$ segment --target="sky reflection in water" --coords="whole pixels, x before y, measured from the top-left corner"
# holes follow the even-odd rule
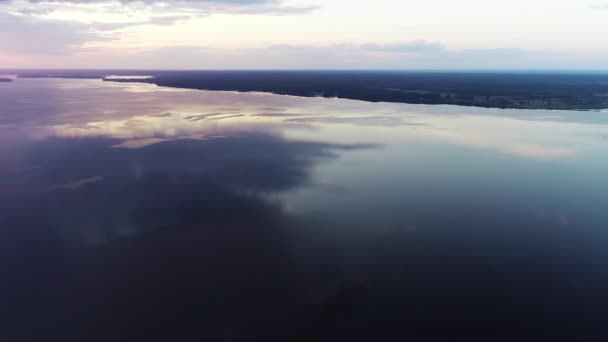
[[[169,89],[148,85],[79,80],[21,79],[0,86],[0,300],[0,340],[140,340],[148,338],[235,340],[333,340],[347,338],[483,336],[490,339],[557,336],[580,340],[608,336],[604,326],[608,294],[607,252],[608,194],[608,119],[605,112],[533,111],[374,103],[356,101]]]

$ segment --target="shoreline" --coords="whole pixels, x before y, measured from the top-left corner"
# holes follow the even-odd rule
[[[169,88],[214,91],[232,91],[242,93],[261,93],[308,98],[320,97],[330,99],[334,98],[361,101],[372,103],[398,103],[418,105],[449,105],[493,109],[577,111],[586,112],[603,112],[608,109],[608,97],[597,96],[596,88],[608,88],[608,82],[599,81],[593,90],[584,82],[566,87],[562,84],[555,85],[547,80],[523,80],[523,89],[519,89],[516,84],[509,84],[510,79],[501,79],[501,75],[483,79],[489,86],[469,75],[472,79],[461,78],[443,75],[444,79],[429,81],[430,75],[421,74],[412,79],[395,77],[386,79],[371,78],[365,73],[350,75],[348,80],[339,74],[275,73],[247,72],[218,72],[197,74],[179,73],[164,74],[160,72],[150,72],[145,75],[113,75],[117,73],[88,73],[84,71],[77,74],[43,74],[39,73],[27,74],[19,74],[17,78],[31,79],[35,78],[86,79],[120,83],[145,83]],[[405,83],[411,87],[400,87],[390,86],[396,82]],[[514,77],[533,77],[530,75],[510,75]],[[592,77],[603,77],[601,74]]]

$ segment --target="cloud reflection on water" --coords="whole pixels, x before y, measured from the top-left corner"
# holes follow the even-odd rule
[[[223,338],[223,334],[255,336],[270,328],[263,320],[281,320],[286,310],[302,310],[300,299],[307,296],[307,281],[288,251],[292,243],[285,225],[284,207],[270,194],[303,186],[310,182],[311,170],[316,163],[336,157],[336,151],[370,148],[309,142],[286,141],[279,136],[261,133],[243,133],[231,137],[203,140],[171,140],[134,148],[115,148],[122,140],[111,138],[52,138],[34,141],[19,148],[18,172],[0,175],[0,242],[0,274],[4,280],[0,286],[0,336],[23,340],[52,339],[122,340],[127,336],[142,338],[177,337]],[[207,322],[204,328],[189,325],[200,318]],[[23,321],[37,329],[21,327]],[[265,301],[271,294],[275,300]]]
[[[127,138],[136,140],[190,138],[214,136],[243,131],[266,131],[283,132],[286,136],[322,140],[329,137],[336,142],[353,142],[352,136],[367,137],[358,133],[357,126],[368,127],[370,142],[383,144],[385,139],[404,141],[414,139],[443,141],[447,143],[478,147],[518,156],[541,159],[555,159],[572,157],[589,143],[584,136],[608,134],[608,119],[600,117],[602,113],[592,113],[549,111],[522,111],[446,106],[428,106],[375,103],[335,99],[305,98],[254,93],[244,94],[190,90],[168,91],[164,88],[146,84],[101,82],[97,80],[42,80],[20,79],[12,85],[2,85],[7,91],[0,94],[5,114],[0,119],[0,131],[19,129],[30,136],[101,137]],[[371,133],[374,126],[386,127],[386,135],[377,136]]]
[[[606,123],[593,116],[592,122],[569,119],[581,113],[557,112],[551,114],[442,106],[433,107],[270,95],[182,90],[165,92],[145,85],[111,84],[88,80],[18,80],[0,92],[0,229],[0,339],[15,341],[57,340],[72,341],[132,341],[150,339],[178,339],[290,341],[375,339],[399,336],[404,340],[444,332],[436,326],[463,329],[453,316],[473,326],[473,334],[512,313],[528,323],[550,312],[557,321],[570,323],[574,311],[583,323],[570,325],[538,322],[539,331],[566,332],[595,336],[606,324],[591,319],[598,316],[584,308],[605,308],[606,280],[599,276],[605,251],[606,183],[602,181],[608,167],[598,156],[605,156]],[[363,333],[351,327],[368,327]]]

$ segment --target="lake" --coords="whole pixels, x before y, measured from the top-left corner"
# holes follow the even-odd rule
[[[541,340],[600,341],[608,339],[608,111],[518,110],[360,102],[351,100],[164,88],[149,84],[103,82],[99,80],[29,79],[0,84],[0,341],[143,341],[153,339],[181,341],[246,341],[437,340],[482,339],[488,341]]]

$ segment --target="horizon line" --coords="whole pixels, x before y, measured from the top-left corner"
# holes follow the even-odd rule
[[[604,69],[586,69],[578,68],[566,69],[544,68],[441,68],[402,69],[362,68],[358,69],[346,68],[295,68],[283,69],[261,68],[239,69],[235,68],[185,69],[155,68],[54,68],[36,68],[30,67],[22,68],[19,67],[15,68],[0,68],[0,72],[17,71],[122,71],[133,71],[140,72],[151,71],[174,72],[224,72],[228,71],[241,72],[317,72],[321,71],[330,72],[332,71],[337,72],[496,72],[500,73],[519,72],[564,73],[582,72],[591,73],[608,73],[608,68]]]

